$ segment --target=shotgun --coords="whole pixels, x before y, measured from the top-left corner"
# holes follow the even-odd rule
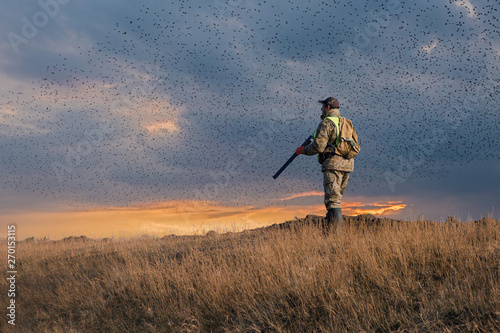
[[[295,152],[288,160],[276,173],[273,177],[274,179],[278,179],[277,178],[288,166],[298,155]],[[303,146],[308,145],[311,141],[313,139],[312,135],[306,139],[302,145]]]

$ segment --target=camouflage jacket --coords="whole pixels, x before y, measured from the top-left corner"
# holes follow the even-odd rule
[[[306,155],[311,155],[329,153],[333,153],[335,149],[334,147],[337,135],[337,130],[335,124],[330,119],[326,119],[326,117],[334,116],[341,117],[339,109],[331,109],[326,113],[321,116],[322,121],[319,125],[316,132],[316,138],[308,145],[304,147],[303,152]],[[322,172],[333,170],[351,172],[354,170],[354,158],[348,159],[338,155],[334,155],[331,157],[326,159],[322,164]]]

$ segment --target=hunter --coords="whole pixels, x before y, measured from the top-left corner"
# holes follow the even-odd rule
[[[341,200],[349,179],[350,172],[354,170],[354,159],[341,156],[334,153],[338,134],[338,118],[337,118],[337,125],[334,123],[335,119],[330,117],[340,117],[339,102],[336,98],[329,97],[324,100],[317,101],[322,104],[321,110],[322,112],[321,118],[322,120],[314,134],[311,143],[307,145],[296,148],[296,155],[304,154],[309,156],[318,154],[318,158],[319,162],[322,166],[322,171],[324,175],[323,185],[325,194],[324,201],[327,211],[327,227],[330,228],[336,223],[338,229],[342,224]]]

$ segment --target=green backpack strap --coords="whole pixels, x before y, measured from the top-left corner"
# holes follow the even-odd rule
[[[337,134],[335,146],[337,146],[340,140],[340,118],[335,116],[330,116],[325,118],[328,119],[332,121],[336,127],[336,130]],[[317,130],[315,130],[313,134],[313,139],[315,139],[317,134]],[[318,160],[321,164],[321,154],[318,154]]]
[[[340,118],[335,116],[330,116],[325,118],[326,119],[328,119],[332,121],[336,127],[336,131],[337,135],[335,145],[337,146],[340,140]],[[317,129],[313,134],[313,138],[315,139],[317,134]]]

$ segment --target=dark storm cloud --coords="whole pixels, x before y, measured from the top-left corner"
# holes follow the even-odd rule
[[[31,104],[32,115],[23,119],[47,130],[43,140],[38,137],[12,138],[13,126],[4,140],[6,146],[36,157],[38,167],[29,166],[21,153],[10,152],[1,160],[15,175],[34,172],[49,176],[50,186],[40,179],[37,186],[52,196],[73,201],[119,203],[176,198],[191,198],[206,186],[209,200],[234,200],[237,196],[258,197],[262,203],[281,191],[299,192],[304,185],[314,189],[320,178],[319,166],[313,158],[300,157],[277,182],[266,181],[316,127],[319,120],[317,99],[335,95],[341,102],[341,113],[354,120],[363,146],[348,190],[374,194],[401,194],[400,185],[420,184],[421,179],[441,179],[442,167],[453,161],[456,169],[446,169],[451,176],[473,160],[490,161],[498,157],[498,123],[495,95],[498,90],[498,27],[495,20],[499,5],[483,1],[474,3],[475,7],[459,6],[455,3],[431,4],[427,3],[407,4],[394,0],[365,3],[346,1],[327,3],[313,1],[278,3],[245,0],[220,12],[213,2],[190,1],[159,3],[87,2],[70,1],[26,44],[19,45],[19,55],[14,54],[7,38],[1,46],[3,74],[18,80],[35,81],[45,99]],[[58,188],[51,167],[54,160],[66,165],[68,152],[91,139],[85,133],[98,130],[103,122],[114,124],[112,130],[85,155]],[[30,3],[4,11],[3,31],[20,31],[23,16],[30,17],[40,9]],[[233,165],[239,174],[222,180],[213,174]],[[449,194],[467,189],[448,187]],[[472,101],[465,109],[460,103],[466,98]],[[49,106],[48,114],[39,112]]]

